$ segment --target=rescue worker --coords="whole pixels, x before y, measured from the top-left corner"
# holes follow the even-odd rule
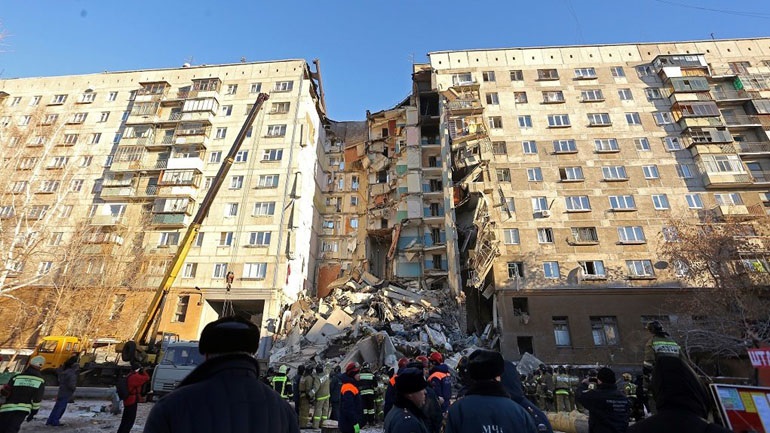
[[[6,400],[0,407],[0,433],[17,433],[25,419],[29,422],[38,413],[45,389],[45,383],[40,371],[46,360],[41,356],[36,356],[31,359],[27,368],[24,372],[12,377],[6,385],[2,387],[2,393]]]
[[[432,367],[429,373],[428,381],[436,394],[439,398],[442,413],[446,413],[449,407],[451,398],[451,378],[448,366],[443,363],[443,356],[438,352],[432,352],[429,357],[429,360]]]
[[[656,359],[663,356],[667,356],[681,358],[681,349],[677,342],[669,336],[659,321],[655,320],[648,323],[646,329],[650,332],[651,336],[645,345],[644,354],[644,365],[645,373],[648,374],[654,367]]]
[[[385,416],[384,407],[385,392],[389,384],[389,380],[395,373],[393,369],[387,366],[383,366],[375,375],[377,386],[375,390],[375,405],[377,413],[376,414],[377,421],[383,421]]]
[[[288,401],[290,394],[290,384],[286,385],[288,380],[287,376],[289,369],[286,365],[281,365],[278,370],[278,371],[271,379],[271,386],[283,399]]]
[[[299,390],[300,383],[305,374],[305,365],[301,365],[297,367],[297,372],[292,379],[291,386],[291,396],[294,403],[295,412],[299,419],[300,397],[301,394]],[[300,428],[304,428],[302,424],[300,424]]]
[[[313,393],[315,396],[315,403],[313,413],[313,428],[316,429],[320,428],[321,424],[329,418],[331,410],[330,409],[330,375],[325,372],[322,365],[318,364],[315,369],[315,372],[313,386]]]
[[[556,412],[570,412],[572,409],[569,398],[570,390],[569,377],[567,374],[565,366],[559,366],[556,374],[553,378],[554,388],[554,394],[556,402]]]
[[[376,382],[375,377],[368,363],[364,362],[359,375],[359,381],[358,386],[360,393],[363,406],[364,421],[361,427],[368,425],[374,425],[376,422],[375,395]]]
[[[577,398],[589,412],[588,427],[590,433],[626,433],[628,426],[628,401],[621,391],[617,389],[615,373],[606,366],[598,370],[595,387],[589,387],[590,379],[585,379],[581,384]]]
[[[359,433],[364,419],[362,400],[358,386],[360,367],[357,362],[349,362],[345,369],[345,373],[340,375],[341,382],[340,411],[338,423],[338,428],[341,433]]]
[[[396,392],[395,387],[396,379],[398,375],[409,363],[409,359],[405,357],[399,358],[398,365],[397,363],[398,368],[395,373],[395,374],[390,377],[385,393],[384,404],[383,411],[386,417],[389,412],[393,406],[395,400]]]
[[[304,367],[302,376],[298,380],[298,388],[295,397],[299,403],[298,414],[299,427],[302,429],[308,428],[311,420],[310,417],[310,408],[315,400],[315,395],[313,386],[314,382],[313,374],[314,370],[312,367]]]
[[[640,410],[640,403],[637,398],[637,387],[633,380],[633,376],[627,372],[622,374],[622,377],[624,381],[623,388],[623,393],[629,401],[630,411],[630,416],[637,421],[641,420],[643,417],[643,410]]]
[[[330,419],[337,421],[339,420],[340,410],[341,389],[342,385],[341,378],[341,369],[339,365],[335,365],[329,374],[330,388],[330,400],[331,412]]]
[[[384,433],[429,433],[427,425],[427,420],[421,408],[424,406],[426,399],[426,393],[425,388],[429,386],[423,374],[419,369],[413,368],[403,369],[396,379],[396,396],[394,404],[394,409],[389,412],[385,420]]]
[[[260,377],[260,380],[264,383],[269,386],[272,386],[272,380],[275,375],[275,370],[273,366],[269,367],[265,375]]]
[[[569,402],[571,410],[580,409],[578,406],[580,402],[577,402],[575,397],[577,393],[577,391],[582,379],[579,375],[578,369],[567,366],[567,375],[569,386]]]
[[[537,382],[536,384],[534,373],[527,375],[521,375],[522,383],[524,390],[526,398],[531,402],[537,402]]]
[[[545,402],[544,406],[546,411],[555,411],[554,383],[553,376],[553,368],[549,366],[544,368],[543,380],[545,391]]]

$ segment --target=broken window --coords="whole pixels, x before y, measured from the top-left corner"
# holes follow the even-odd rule
[[[506,141],[495,141],[493,142],[492,143],[492,148],[493,154],[498,155],[506,155],[507,153]]]
[[[443,243],[442,237],[441,234],[441,229],[439,228],[431,228],[431,239],[433,244],[438,244]]]
[[[548,210],[548,206],[546,197],[544,196],[539,196],[537,197],[532,197],[532,203],[533,211],[535,212],[539,212],[544,210]]]
[[[581,268],[584,277],[588,278],[592,277],[597,278],[602,278],[606,277],[603,261],[597,260],[595,261],[582,261],[578,262]]]
[[[595,346],[602,346],[615,345],[619,344],[619,337],[617,319],[615,316],[590,316],[592,334]]]
[[[484,82],[492,82],[496,81],[495,78],[495,72],[493,71],[485,71],[483,72],[482,73],[482,78]]]
[[[582,167],[577,166],[575,167],[565,167],[559,169],[560,177],[561,181],[567,181],[565,182],[574,181],[581,181],[585,179],[583,174]]]
[[[528,102],[528,100],[526,92],[522,91],[520,92],[514,92],[514,102],[518,104],[524,104]]]
[[[498,182],[511,182],[510,170],[507,168],[503,168],[501,169],[496,169],[496,173]]]
[[[538,242],[541,243],[553,243],[554,241],[553,230],[552,228],[538,228],[537,230]]]
[[[629,277],[654,277],[654,273],[651,261],[649,260],[627,260],[626,263]]]
[[[573,241],[579,243],[583,242],[592,243],[598,242],[598,236],[597,231],[595,227],[574,227],[571,229],[572,237]]]
[[[557,103],[561,103],[565,102],[564,96],[562,91],[542,91],[543,101],[544,104]]]
[[[528,298],[516,297],[512,298],[513,308],[513,315],[518,316],[529,315]]]
[[[181,295],[177,297],[176,307],[173,322],[185,322],[187,310],[189,304],[189,300],[190,296],[188,295]]]
[[[508,278],[511,279],[524,278],[523,266],[523,262],[507,262]]]
[[[492,116],[488,118],[488,122],[490,129],[499,129],[503,128],[502,116]]]
[[[539,69],[537,70],[538,76],[538,80],[558,80],[559,78],[558,71],[555,69]]]
[[[442,255],[438,254],[434,254],[433,256],[432,254],[432,265],[434,270],[442,270]]]
[[[429,185],[430,192],[439,192],[443,190],[443,185],[441,180],[435,179],[431,179]]]
[[[486,94],[486,101],[487,105],[499,105],[499,100],[498,93],[496,92],[491,92]]]
[[[555,342],[556,346],[563,347],[571,346],[570,334],[569,329],[568,318],[565,316],[553,316],[552,321],[553,325]]]

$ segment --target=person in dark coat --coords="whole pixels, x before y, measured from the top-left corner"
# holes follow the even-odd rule
[[[73,356],[67,360],[64,364],[57,369],[59,387],[55,404],[51,411],[45,425],[54,426],[62,426],[60,420],[66,410],[67,406],[75,391],[77,386],[77,382],[79,366],[77,356]]]
[[[545,414],[531,401],[525,397],[523,389],[516,365],[509,361],[505,361],[503,374],[501,377],[501,382],[506,391],[510,396],[512,400],[522,407],[532,418],[539,432],[544,432],[553,433],[553,429]]]
[[[297,418],[291,407],[273,390],[259,380],[259,366],[253,355],[257,350],[259,342],[259,329],[255,324],[238,317],[226,317],[210,323],[204,329],[199,340],[199,350],[207,359],[188,375],[175,390],[157,402],[152,409],[145,424],[144,433],[209,433],[214,432],[221,433],[255,431],[263,433],[300,433]]]
[[[299,417],[300,401],[300,383],[305,373],[305,365],[299,365],[296,373],[292,380],[292,399],[294,403],[294,408],[295,412]]]
[[[335,421],[339,420],[341,391],[342,383],[340,376],[341,370],[339,365],[334,367],[330,373],[330,402],[331,410],[330,419]]]
[[[387,387],[385,393],[384,402],[384,406],[383,410],[386,417],[394,404],[396,395],[395,385],[398,374],[404,369],[405,369],[409,362],[409,359],[404,357],[398,360],[398,368],[395,374],[391,376],[388,382]]]
[[[23,373],[13,376],[6,385],[0,388],[0,393],[7,399],[0,407],[0,433],[17,433],[25,419],[28,423],[38,413],[45,389],[45,383],[40,370],[45,362],[45,358],[41,356],[35,356],[29,361],[29,365]]]
[[[338,428],[341,433],[359,433],[364,420],[363,404],[358,387],[358,382],[360,370],[360,365],[356,362],[351,362],[346,366],[345,373],[340,375],[341,382],[340,415],[338,422]]]
[[[591,383],[588,379],[584,379],[578,389],[578,400],[589,412],[589,433],[624,433],[628,430],[629,418],[629,402],[623,392],[617,389],[615,373],[606,366],[598,370],[595,384]]]
[[[384,433],[430,433],[426,424],[427,419],[421,409],[424,405],[426,400],[426,389],[429,383],[425,380],[422,370],[412,368],[410,369],[403,369],[396,378],[396,396],[393,408],[389,412],[385,418]]]
[[[629,427],[628,433],[729,433],[729,429],[707,421],[709,409],[709,394],[705,388],[682,359],[673,357],[662,357],[657,360],[653,371],[651,387],[656,398],[657,413]]]
[[[468,357],[467,368],[468,373],[473,382],[468,388],[464,397],[456,401],[449,409],[444,432],[449,433],[483,432],[522,433],[536,433],[537,429],[532,419],[524,409],[512,400],[500,381],[505,367],[502,355],[498,352],[480,349],[475,351]]]
[[[441,410],[441,406],[437,395],[433,388],[429,386],[426,389],[426,401],[423,407],[421,408],[427,419],[427,426],[430,433],[440,433],[442,428],[443,420],[443,413]],[[423,371],[424,377],[427,376],[429,363],[428,358],[424,356],[418,356],[414,361],[407,364],[407,368],[415,368]]]

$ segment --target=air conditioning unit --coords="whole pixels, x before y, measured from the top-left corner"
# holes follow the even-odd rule
[[[547,218],[551,216],[552,214],[550,210],[541,210],[540,212],[540,216],[543,218]]]

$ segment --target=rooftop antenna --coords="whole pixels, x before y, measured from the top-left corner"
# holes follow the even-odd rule
[[[711,32],[710,35],[713,41],[714,40],[715,40],[714,32]]]
[[[246,63],[246,58],[247,57],[243,56],[240,58],[240,62],[242,63]]]

